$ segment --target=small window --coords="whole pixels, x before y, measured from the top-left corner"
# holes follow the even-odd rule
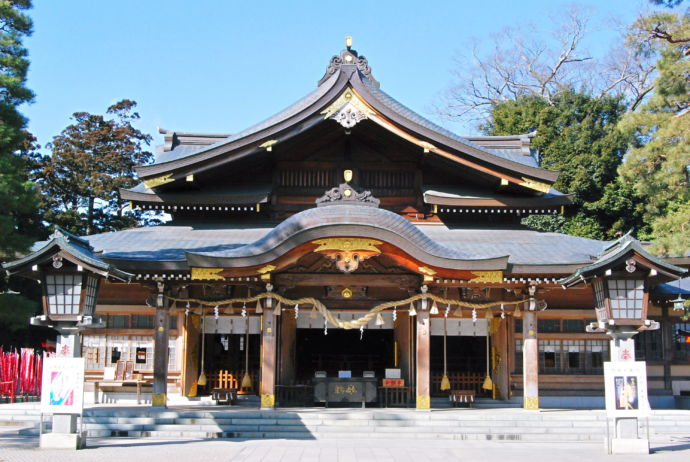
[[[563,320],[563,332],[570,333],[585,333],[585,324],[583,320],[575,319],[576,320],[571,319]]]
[[[126,329],[130,327],[129,323],[130,319],[129,315],[108,315],[107,322],[107,328],[115,328]]]
[[[561,331],[560,324],[560,320],[548,319],[539,319],[538,322],[538,332],[547,333],[557,333]]]
[[[177,315],[171,315],[169,318],[169,329],[177,329],[177,325],[178,317]]]
[[[150,315],[132,315],[132,328],[141,329],[152,329],[154,325],[154,317]]]

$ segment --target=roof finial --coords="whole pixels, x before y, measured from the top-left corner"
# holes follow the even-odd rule
[[[352,46],[352,37],[350,36],[346,36],[345,39],[345,43],[347,50],[350,50]]]

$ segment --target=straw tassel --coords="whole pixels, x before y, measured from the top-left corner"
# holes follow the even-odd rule
[[[451,390],[451,385],[447,373],[447,320],[444,316],[444,345],[443,343],[444,349],[444,374],[440,386],[441,391]]]

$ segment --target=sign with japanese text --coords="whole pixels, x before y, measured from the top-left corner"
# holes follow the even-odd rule
[[[606,408],[608,416],[623,417],[627,416],[634,417],[648,415],[650,411],[647,392],[647,384],[646,361],[618,361],[616,362],[604,362],[605,389],[606,399]]]
[[[81,414],[83,409],[84,374],[85,364],[84,358],[46,357],[44,362],[43,371],[41,402],[41,412],[53,414]]]

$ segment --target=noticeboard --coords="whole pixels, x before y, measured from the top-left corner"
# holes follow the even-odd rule
[[[605,389],[606,393],[606,408],[608,416],[619,417],[637,417],[649,415],[650,409],[647,392],[647,384],[646,361],[617,361],[617,362],[604,362]]]
[[[41,412],[53,414],[82,414],[83,408],[84,374],[85,362],[84,358],[46,357],[44,361],[41,396]]]

